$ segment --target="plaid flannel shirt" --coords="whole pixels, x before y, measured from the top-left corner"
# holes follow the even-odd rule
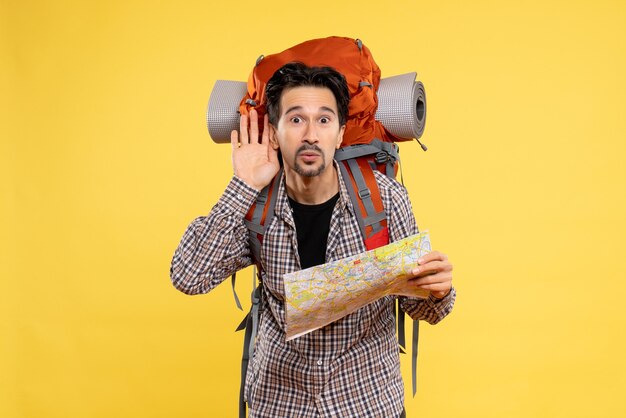
[[[287,197],[283,177],[278,193],[274,217],[266,230],[261,251],[263,302],[254,354],[247,371],[245,394],[249,408],[249,417],[398,417],[403,408],[404,390],[400,369],[398,344],[395,335],[394,296],[384,297],[325,327],[290,341],[286,343],[284,328],[285,319],[283,275],[300,269],[295,226]],[[248,266],[252,263],[244,217],[259,193],[234,176],[223,194],[208,216],[195,219],[186,230],[172,261],[171,278],[175,287],[187,294],[207,293],[233,273]],[[339,171],[340,197],[332,213],[326,256],[328,262],[366,251],[355,213]],[[390,240],[395,241],[418,232],[406,189],[395,181],[375,171],[388,220]],[[440,300],[434,298],[422,299],[400,297],[400,307],[413,318],[435,324],[445,317],[453,307],[456,292],[453,288],[449,295]]]

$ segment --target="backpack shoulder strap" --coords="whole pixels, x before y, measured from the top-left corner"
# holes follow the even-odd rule
[[[244,221],[248,229],[249,237],[249,244],[251,252],[252,261],[260,269],[260,256],[261,246],[266,227],[271,221],[274,215],[274,211],[278,189],[282,173],[282,167],[270,184],[260,191],[255,202],[249,210],[245,217]],[[236,277],[236,272],[231,276],[232,288],[236,305],[241,311],[243,309],[235,289]]]
[[[346,179],[345,184],[354,208],[357,213],[357,220],[359,224],[364,241],[366,249],[369,250],[388,244],[389,240],[387,225],[387,216],[382,204],[382,200],[374,175],[373,170],[365,160],[350,159],[339,163],[342,175]]]
[[[249,210],[245,218],[245,222],[249,232],[249,243],[252,255],[253,262],[259,266],[260,260],[260,253],[262,241],[267,227],[273,218],[277,195],[280,182],[282,175],[282,167],[270,184],[261,191],[252,207]]]
[[[360,144],[341,148],[335,152],[335,158],[338,162],[350,198],[357,214],[357,218],[362,234],[366,249],[370,250],[388,244],[389,238],[387,224],[387,217],[374,173],[374,170],[379,170],[391,177],[395,177],[395,166],[398,159],[397,149],[393,145],[376,139],[369,144]]]

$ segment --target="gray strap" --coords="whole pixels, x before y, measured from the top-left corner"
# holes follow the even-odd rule
[[[231,276],[232,288],[234,297],[236,304],[237,307],[241,310],[243,310],[242,306],[236,292],[235,286],[236,278],[236,272]]]
[[[274,215],[279,186],[280,186],[280,182],[282,177],[283,169],[281,168],[277,174],[274,180],[272,188],[272,192],[268,208],[267,215],[265,222],[264,230],[268,226]]]
[[[386,175],[391,178],[395,178],[395,164],[393,163],[394,162],[388,161],[386,165]]]
[[[257,197],[256,202],[256,206],[251,221],[252,223],[260,225],[265,203],[266,203],[269,190],[269,185],[264,187],[261,191]]]
[[[416,394],[417,388],[417,377],[416,373],[417,365],[418,350],[419,330],[419,320],[413,320],[412,351],[412,386],[413,396],[417,395]]]
[[[252,305],[251,309],[252,329],[249,338],[248,342],[248,347],[249,357],[253,359],[255,341],[258,328],[259,315],[261,298],[261,288],[259,285],[252,293]]]
[[[385,169],[385,173],[388,177],[396,179],[395,178],[395,162],[390,159],[386,162]],[[374,170],[378,170],[378,168],[375,161],[369,161],[369,164],[373,171]]]
[[[386,162],[386,175],[391,178],[395,178],[395,164],[400,161],[399,152],[399,147],[394,143],[387,143],[383,142],[384,147],[385,145],[384,151],[388,153],[389,157]],[[387,150],[387,145],[389,146]]]
[[[381,150],[373,145],[356,145],[354,146],[349,146],[338,149],[335,153],[335,159],[338,161],[342,161],[367,155],[377,154]]]
[[[339,163],[339,165],[342,175],[345,184],[356,215],[357,221],[361,230],[364,240],[365,238],[365,226],[363,217],[360,215],[360,211],[358,203],[358,198],[349,178],[349,172],[344,163]]]
[[[352,158],[356,158],[367,155],[375,155],[376,163],[381,163],[390,162],[395,163],[399,158],[399,149],[396,143],[385,142],[375,138],[370,144],[360,144],[339,148],[341,149],[336,150],[335,158],[338,162]]]
[[[412,365],[412,389],[413,397],[415,397],[417,389],[417,362],[418,352],[419,330],[419,320],[413,320],[411,349],[412,353],[411,357]],[[398,340],[400,353],[406,354],[406,342],[405,321],[406,313],[401,309],[399,300],[397,300],[396,311],[395,309],[398,331]]]
[[[261,219],[265,203],[267,199],[268,191],[268,187],[264,187],[257,197],[255,204],[256,205],[253,213],[251,222],[244,218],[244,221],[248,229],[249,235],[249,244],[253,260],[255,263],[259,259],[261,247],[261,243],[257,235],[263,235],[264,229],[261,223]]]
[[[250,337],[252,320],[250,312],[243,321],[246,323],[241,367],[240,393],[239,400],[239,418],[246,418],[246,404],[244,395],[245,389],[245,384],[249,360],[250,358],[248,350],[248,345]]]
[[[261,236],[264,232],[264,228],[261,225],[245,219],[244,222],[250,232],[253,232],[257,234],[261,234]]]
[[[361,170],[356,160],[352,159],[347,161],[358,189],[358,195],[363,203],[367,215],[364,221],[364,225],[372,225],[374,233],[379,231],[381,227],[380,223],[377,222],[372,224],[368,222],[375,219],[375,215],[377,214],[372,201],[370,191],[361,172]],[[383,213],[383,219],[384,217],[384,210]]]
[[[386,175],[395,179],[395,164],[399,159],[398,148],[396,144],[382,141],[378,139],[374,139],[369,145],[357,145],[340,149],[337,151],[342,151],[339,156],[339,160],[347,160],[356,183],[359,190],[359,196],[362,199],[367,215],[364,221],[364,226],[372,225],[374,232],[378,232],[382,226],[380,222],[386,218],[386,214],[384,210],[381,212],[376,212],[371,201],[369,190],[362,175],[360,167],[354,158],[362,156],[374,154],[375,163],[386,163]],[[372,166],[372,170],[376,169]]]
[[[265,225],[261,225],[262,216],[269,194],[269,185],[263,188],[257,197],[255,209],[253,213],[251,222],[245,219],[244,220],[249,232],[249,243],[254,263],[260,262],[261,242],[259,239],[258,235],[263,236],[267,227],[273,218],[277,195],[281,177],[282,177],[282,167],[273,181],[272,192],[265,221]]]
[[[390,142],[385,142],[375,138],[372,142],[373,146],[379,147],[382,153],[377,154],[376,159],[378,163],[390,163],[395,164],[395,162],[399,160],[399,148],[397,144]],[[390,177],[394,177],[393,175]]]
[[[376,213],[366,217],[364,220],[364,224],[367,225],[374,225],[378,223],[379,223],[387,218],[386,213],[384,210],[383,211]]]
[[[405,320],[405,312],[401,309],[399,300],[397,300],[396,307],[396,316],[398,335],[398,341],[401,353],[405,354],[406,350],[406,343]]]

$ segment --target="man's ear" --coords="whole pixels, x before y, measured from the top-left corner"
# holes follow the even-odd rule
[[[279,148],[278,140],[276,136],[276,131],[273,125],[269,123],[269,138],[270,144],[274,150],[278,150]]]
[[[343,141],[343,136],[345,132],[346,126],[347,125],[344,125],[340,127],[340,129],[337,141],[336,149],[338,149],[340,148]]]

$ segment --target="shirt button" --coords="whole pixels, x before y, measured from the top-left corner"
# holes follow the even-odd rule
[[[323,362],[322,360],[318,360],[317,363],[318,366],[322,366]]]
[[[243,196],[241,194],[237,194],[237,199],[239,200],[243,200]]]

